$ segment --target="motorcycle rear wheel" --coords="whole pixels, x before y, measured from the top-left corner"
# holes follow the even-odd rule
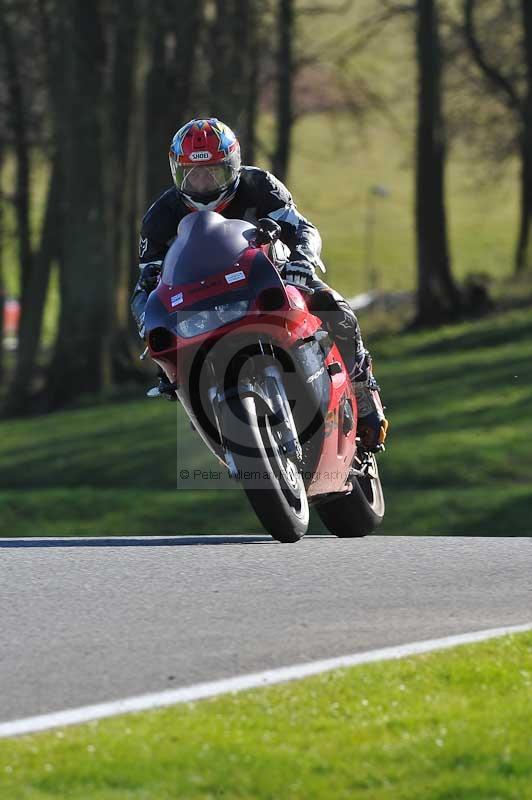
[[[254,398],[250,397],[233,398],[227,402],[224,424],[224,433],[227,437],[238,473],[238,479],[254,511],[267,532],[276,540],[285,543],[298,542],[307,531],[309,520],[309,506],[303,481],[296,462],[283,454],[267,416],[258,414]],[[232,447],[231,443],[245,443],[245,447]]]
[[[360,477],[351,478],[353,488],[351,493],[316,506],[316,510],[318,514],[330,533],[340,538],[360,538],[372,533],[381,523],[384,517],[385,507],[384,497],[375,456],[370,454],[370,474],[364,478]]]

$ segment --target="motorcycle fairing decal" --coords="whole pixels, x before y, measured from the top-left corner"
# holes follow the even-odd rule
[[[309,377],[308,377],[306,383],[310,383],[314,381],[323,373],[325,368],[321,366],[321,368]]]
[[[338,415],[335,409],[328,412],[325,419],[324,426],[324,436],[329,437],[338,427]]]
[[[231,273],[225,275],[225,279],[228,284],[231,284],[246,279],[245,273],[241,270]]]
[[[174,307],[182,303],[183,303],[183,292],[179,292],[178,294],[172,296],[171,299],[171,306]]]

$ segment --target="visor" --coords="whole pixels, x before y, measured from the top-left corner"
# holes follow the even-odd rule
[[[222,192],[236,180],[240,166],[240,159],[238,154],[234,153],[223,161],[216,164],[178,164],[172,159],[170,160],[173,178],[177,189],[185,194],[200,197]]]
[[[176,168],[175,181],[177,188],[187,194],[208,194],[216,191],[225,189],[231,182],[233,178],[233,173],[230,167],[223,165],[218,166],[196,165],[178,165]]]

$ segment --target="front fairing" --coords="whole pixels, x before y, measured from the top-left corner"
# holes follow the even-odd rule
[[[244,221],[227,219],[213,212],[198,212],[183,218],[178,229],[178,236],[169,249],[163,264],[161,283],[148,299],[145,311],[145,326],[150,354],[154,357],[172,349],[176,350],[200,343],[205,337],[225,333],[243,322],[245,317],[247,325],[260,316],[262,324],[268,321],[265,317],[270,310],[273,323],[279,328],[286,324],[294,326],[301,315],[309,317],[305,304],[297,290],[285,286],[276,269],[266,254],[266,247],[257,247],[254,240],[257,228]]]
[[[161,328],[172,334],[176,348],[198,344],[205,336],[226,333],[228,328],[233,328],[246,317],[249,321],[259,313],[263,314],[269,308],[277,313],[279,323],[284,320],[283,312],[287,312],[292,306],[279,274],[261,249],[249,246],[239,257],[238,261],[215,273],[200,270],[196,280],[185,283],[171,285],[161,282],[155,291],[149,296],[145,311],[145,325],[151,354],[161,350],[153,347],[152,333]],[[204,316],[205,321],[204,327],[198,321]],[[234,308],[234,318],[230,315]]]

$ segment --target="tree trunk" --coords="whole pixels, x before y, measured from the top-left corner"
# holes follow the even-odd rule
[[[527,88],[522,110],[522,129],[520,145],[521,161],[520,184],[520,227],[515,259],[516,272],[519,273],[532,271],[532,129],[532,5],[529,0],[521,0],[523,24],[523,38],[527,79]]]
[[[112,266],[107,260],[108,250],[106,235],[103,172],[106,167],[102,145],[101,105],[103,101],[103,79],[104,49],[99,8],[82,0],[60,0],[58,22],[63,34],[60,56],[62,67],[61,78],[53,88],[57,113],[57,135],[61,146],[58,154],[62,188],[60,286],[61,309],[58,334],[47,385],[49,404],[53,407],[66,403],[82,393],[101,390],[107,373],[105,344],[108,340],[113,283]]]
[[[22,304],[18,337],[17,360],[5,407],[6,413],[11,415],[28,413],[31,409],[32,403],[33,380],[39,350],[44,310],[52,262],[58,256],[60,180],[58,159],[55,151],[52,157],[52,166],[40,241],[39,249],[32,257],[32,270],[28,277],[26,296]],[[44,0],[39,0],[37,9],[38,15],[38,25],[41,35],[47,84],[50,88],[58,77],[53,55],[53,44],[49,18],[45,8]],[[52,139],[57,147],[57,136],[52,135]]]
[[[27,413],[31,409],[32,387],[41,334],[43,316],[52,262],[58,253],[58,229],[59,171],[55,162],[52,169],[39,251],[34,259],[34,267],[29,278],[27,296],[22,306],[18,337],[17,362],[5,409],[7,414],[11,415]]]
[[[514,261],[516,273],[532,270],[532,236],[531,232],[532,222],[532,3],[528,0],[521,0],[521,12],[523,36],[523,51],[525,66],[525,87],[523,96],[520,90],[518,81],[511,80],[495,63],[491,63],[483,50],[481,43],[475,31],[475,23],[474,19],[475,9],[481,5],[477,0],[464,0],[464,30],[467,42],[474,60],[480,70],[495,90],[497,98],[517,117],[519,129],[520,186],[520,215],[519,232]],[[506,10],[510,15],[513,11],[513,7],[507,6]]]
[[[16,22],[12,17],[5,2],[0,2],[0,42],[4,55],[9,103],[9,123],[13,136],[16,164],[15,208],[17,223],[17,234],[20,270],[20,300],[24,305],[28,281],[32,266],[32,256],[30,222],[30,151],[28,137],[28,125],[24,99],[20,60],[15,38]]]
[[[233,50],[240,53],[240,60],[235,62],[235,81],[240,90],[240,95],[238,99],[240,110],[237,121],[238,126],[237,130],[241,146],[243,163],[254,165],[256,154],[256,129],[259,101],[259,78],[261,61],[267,50],[265,43],[265,23],[258,4],[255,0],[238,0],[236,8],[237,17],[240,21],[240,26],[234,28],[235,42]]]
[[[444,197],[445,137],[441,106],[441,53],[435,0],[417,0],[417,58],[419,79],[416,178],[416,211],[418,283],[416,323],[421,325],[437,323],[451,318],[459,313],[461,304],[459,292],[452,278],[447,241],[446,218]]]
[[[206,51],[210,68],[210,105],[208,114],[219,118],[231,127],[239,138],[244,163],[253,164],[255,156],[259,64],[264,51],[262,47],[264,16],[261,12],[265,7],[256,0],[215,0],[216,12],[209,30],[210,36]]]
[[[119,242],[114,300],[115,305],[112,344],[114,374],[119,381],[135,372],[132,342],[133,329],[138,341],[137,329],[132,324],[130,304],[132,268],[137,275],[139,219],[145,210],[146,186],[146,139],[151,133],[147,120],[147,81],[152,54],[149,44],[148,5],[142,0],[138,8],[133,60],[128,89],[129,98],[127,120],[127,135],[125,139],[122,190],[120,212],[114,220],[119,236]]]
[[[146,159],[147,178],[146,195],[149,203],[153,202],[171,183],[168,153],[173,135],[191,116],[200,114],[193,100],[196,66],[196,52],[203,16],[203,0],[181,0],[179,16],[175,14],[175,3],[166,0],[166,4],[155,5],[152,14],[150,44],[152,53],[150,73],[148,79],[147,100]]]
[[[215,116],[219,118],[232,128],[237,129],[238,104],[235,100],[237,87],[235,83],[234,64],[238,54],[234,52],[235,44],[233,32],[236,20],[236,0],[214,0],[213,5],[214,14],[210,29],[210,39],[207,51],[210,68],[209,83],[210,87],[209,98],[209,111],[208,116]]]
[[[0,383],[2,383],[4,378],[4,320],[5,298],[4,269],[3,249],[4,243],[4,199],[0,190]],[[3,167],[4,150],[2,141],[0,141],[0,176],[2,175]]]
[[[242,156],[244,163],[254,165],[256,158],[256,133],[259,99],[260,49],[259,51],[260,42],[257,38],[256,46],[252,48],[250,55],[250,60],[249,89],[244,109],[243,139]]]
[[[278,59],[277,100],[276,126],[277,130],[275,151],[272,162],[272,171],[283,183],[287,178],[289,162],[293,119],[293,70],[294,5],[293,0],[279,0],[279,15],[278,28],[279,34]]]

